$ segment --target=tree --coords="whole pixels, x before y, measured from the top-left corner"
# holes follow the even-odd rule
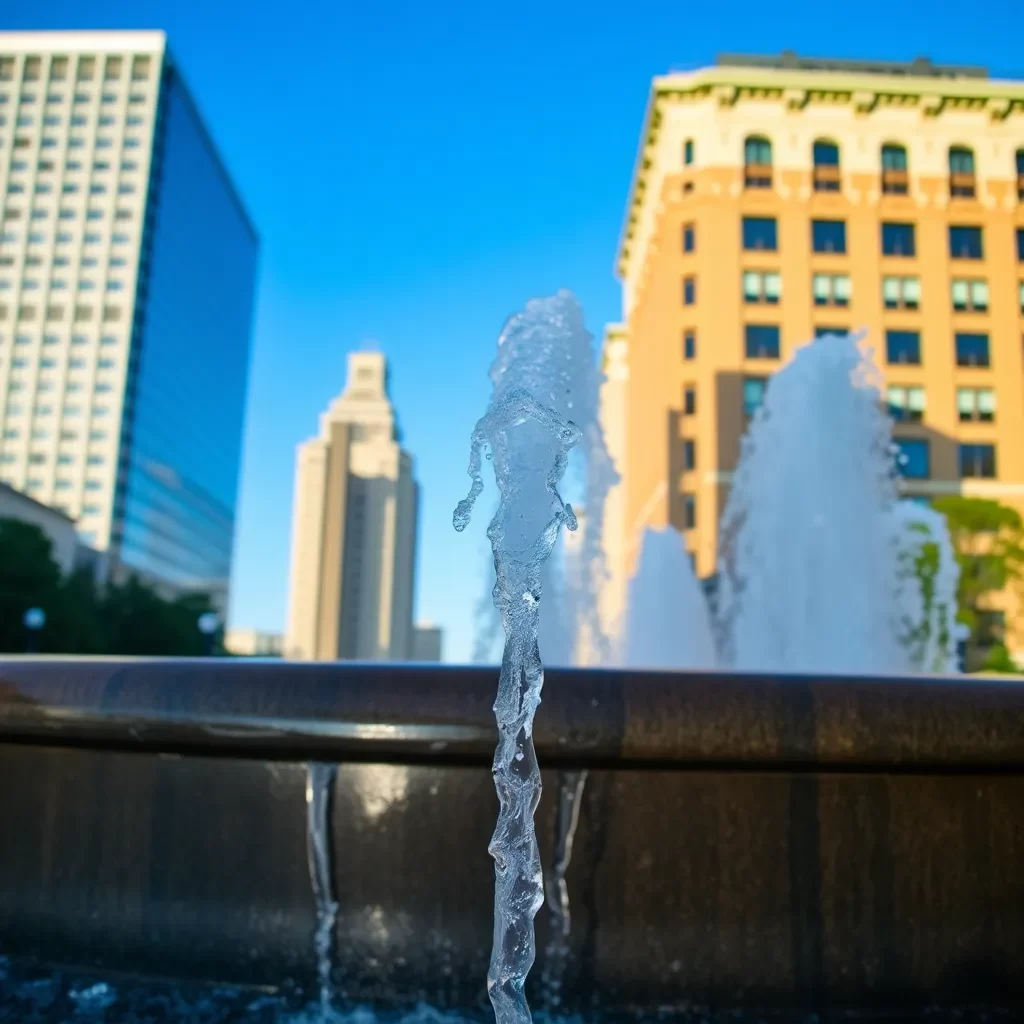
[[[60,569],[53,557],[51,541],[39,526],[19,520],[0,518],[0,650],[8,652],[25,652],[24,612],[29,608],[40,607],[49,615],[55,607],[60,584]],[[44,626],[43,643],[52,630]]]
[[[991,649],[1000,647],[1003,638],[992,630],[991,597],[1007,589],[1014,590],[1021,594],[1024,589],[1024,522],[1017,511],[994,500],[959,496],[947,496],[935,500],[933,507],[945,516],[960,568],[958,591],[958,619],[970,629],[969,643],[975,648]],[[996,661],[1004,660],[996,654]]]

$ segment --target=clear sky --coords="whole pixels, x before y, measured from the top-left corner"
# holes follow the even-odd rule
[[[719,51],[773,53],[788,47],[810,55],[907,60],[922,53],[938,61],[985,64],[996,77],[1024,76],[1021,0],[861,1],[855,4],[734,0],[732,4],[588,0],[445,0],[391,3],[381,0],[299,0],[290,4],[227,0],[8,0],[0,6],[2,29],[163,28],[262,237],[262,251],[233,585],[232,625],[282,630],[285,622],[294,447],[317,430],[318,415],[343,384],[346,352],[373,338],[392,360],[392,393],[422,489],[416,615],[445,626],[447,660],[465,660],[471,648],[473,608],[484,589],[484,512],[464,536],[453,533],[450,511],[465,492],[469,432],[488,399],[487,368],[504,318],[530,297],[567,286],[578,294],[594,334],[620,313],[614,256],[650,79],[654,74],[711,63]]]

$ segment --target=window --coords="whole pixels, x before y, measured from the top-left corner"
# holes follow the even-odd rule
[[[55,483],[55,488],[60,490],[69,489],[72,487],[72,481],[66,478],[58,478]]]
[[[105,463],[105,458],[101,455],[89,455],[87,461],[89,465],[101,465]]]
[[[115,81],[121,77],[123,60],[119,57],[108,57],[105,65],[104,78],[107,81]]]
[[[887,362],[891,364],[920,365],[920,336],[918,331],[898,330],[888,330],[886,335]]]
[[[743,275],[743,293],[745,302],[753,303],[778,304],[781,296],[781,275],[777,272],[746,271]]]
[[[905,256],[909,257],[915,255],[915,231],[914,224],[885,222],[882,225],[882,249],[883,255],[894,256]]]
[[[1018,199],[1024,200],[1024,148],[1016,150],[1015,158],[1017,179],[1017,189]]]
[[[111,322],[118,321],[121,315],[121,311],[119,307],[113,306],[105,306],[103,309],[103,320],[106,322]]]
[[[98,119],[98,123],[100,127],[107,127],[111,126],[115,123],[115,119],[113,115],[106,114],[100,116]]]
[[[683,226],[682,241],[683,251],[687,253],[694,251],[695,245],[695,230],[693,224],[687,224]],[[124,184],[120,188],[125,189]]]
[[[815,306],[832,306],[845,307],[849,305],[851,290],[850,279],[848,275],[837,275],[815,274],[812,280],[812,291]]]
[[[52,127],[60,125],[61,121],[61,117],[57,115],[46,115],[43,119],[44,126]]]
[[[138,166],[135,161],[127,160],[123,160],[121,163],[121,170],[125,172],[132,172],[136,170]]]
[[[54,57],[51,62],[49,76],[51,81],[61,81],[66,79],[68,70],[68,57]]]
[[[814,340],[816,341],[832,337],[845,338],[849,332],[848,328],[836,326],[823,326],[815,326]]]
[[[124,282],[117,280],[109,280],[106,285],[107,291],[119,291],[123,290]]]
[[[908,190],[908,169],[907,152],[904,146],[893,144],[887,144],[882,147],[881,153],[882,171],[882,194],[906,195]]]
[[[108,161],[97,160],[93,162],[93,170],[97,172],[102,172],[110,169],[110,162]]]
[[[813,143],[813,186],[815,191],[838,192],[840,188],[839,159],[839,150],[836,144],[828,141],[818,140]]]
[[[116,257],[111,257],[108,264],[110,268],[124,267],[127,261],[124,257],[114,256]]]
[[[124,140],[124,148],[137,148],[140,144],[140,140],[136,138],[129,137]]]
[[[780,331],[778,325],[765,325],[747,324],[745,328],[745,346],[747,358],[765,358],[778,359],[780,352]]]
[[[745,377],[743,381],[743,403],[745,415],[749,418],[753,417],[763,402],[767,379],[763,377]]]
[[[973,151],[965,147],[951,147],[949,151],[949,181],[950,195],[954,197],[969,198],[975,196],[975,168]]]
[[[692,385],[688,385],[684,387],[683,404],[683,415],[688,416],[696,415],[696,388]]]
[[[696,525],[696,502],[695,495],[687,493],[682,495],[683,511],[683,527],[687,530],[694,529]]]
[[[60,465],[70,465],[74,463],[74,456],[69,454],[59,454],[56,462]]]
[[[959,446],[959,462],[961,478],[986,478],[990,479],[996,477],[996,453],[995,446],[991,444],[964,444]]]
[[[949,253],[951,258],[966,259],[983,259],[983,237],[981,228],[972,226],[949,226]]]
[[[992,389],[980,388],[957,388],[957,401],[958,417],[961,422],[993,422],[995,418],[996,402],[995,393]]]
[[[989,303],[988,283],[984,280],[976,280],[954,279],[951,283],[951,293],[953,309],[958,312],[970,311],[981,312],[987,311]]]
[[[695,442],[689,438],[683,441],[683,461],[684,471],[693,471],[696,465],[695,452]]]
[[[890,386],[887,393],[889,413],[894,420],[906,422],[920,422],[923,418],[925,407],[925,393],[923,387],[913,386],[909,387],[899,386]]]
[[[134,185],[130,183],[121,183],[118,188],[119,194],[133,194],[136,190]],[[692,248],[692,228],[691,230],[691,250]]]
[[[695,303],[696,282],[695,278],[691,276],[683,278],[683,301],[684,305],[691,305]]]
[[[744,159],[745,171],[744,180],[746,188],[770,188],[772,184],[772,154],[770,141],[763,137],[754,136],[746,139],[744,146]]]
[[[696,339],[694,330],[689,329],[684,331],[683,344],[684,360],[691,360],[695,358]],[[114,339],[110,340],[113,344]]]
[[[1019,306],[1021,314],[1024,315],[1024,280],[1019,285]]]
[[[684,141],[683,152],[683,161],[684,165],[691,165],[694,161],[694,139],[688,139]]]
[[[906,479],[928,479],[930,475],[930,453],[928,441],[919,439],[907,439],[895,438],[895,445],[897,450],[896,463],[897,472]]]
[[[91,80],[95,72],[95,57],[81,57],[78,64],[77,81],[87,81]]]
[[[955,337],[956,359],[958,367],[990,367],[989,336],[984,333],[957,333]]]
[[[886,309],[919,309],[920,297],[920,283],[918,277],[900,277],[891,276],[883,278],[882,287],[883,303]]]
[[[744,217],[742,221],[742,238],[744,251],[777,251],[777,223],[775,218],[755,217]]]

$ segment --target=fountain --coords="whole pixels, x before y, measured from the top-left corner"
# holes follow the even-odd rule
[[[493,461],[501,501],[488,529],[497,579],[493,595],[507,635],[494,708],[500,736],[492,769],[501,809],[489,850],[495,862],[494,940],[487,989],[499,1024],[531,1021],[523,986],[535,956],[533,919],[543,902],[542,869],[532,820],[541,794],[541,779],[533,742],[533,722],[544,682],[538,643],[542,567],[555,546],[561,525],[576,530],[574,511],[558,496],[557,485],[565,471],[569,450],[580,440],[580,430],[569,418],[577,350],[587,345],[581,310],[568,293],[529,302],[524,312],[511,318],[499,337],[497,357],[490,372],[494,388],[489,409],[474,429],[469,470],[473,487],[452,516],[456,531],[464,530],[483,485],[480,458],[484,445]]]
[[[630,668],[692,669],[714,668],[716,662],[713,635],[705,599],[679,534],[669,527],[662,531],[647,529],[643,534],[637,571],[629,586],[627,598],[627,613],[622,664]]]
[[[876,371],[858,336],[829,336],[798,350],[792,360],[772,377],[745,439],[721,526],[718,614],[725,663],[739,670],[802,672],[906,672],[912,664],[898,637],[898,584],[892,518],[896,496],[890,420],[883,410]]]

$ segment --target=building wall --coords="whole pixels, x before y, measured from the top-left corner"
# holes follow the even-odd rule
[[[352,353],[345,389],[322,417],[320,437],[304,443],[298,450],[293,526],[289,622],[286,655],[305,660],[406,660],[414,650],[412,618],[418,495],[411,456],[398,443],[394,411],[387,396],[387,363],[380,352]]]
[[[931,479],[906,483],[908,492],[926,495],[960,493],[990,496],[1024,510],[1024,322],[1020,291],[1024,268],[1018,258],[1015,232],[1024,227],[1014,154],[1024,145],[1024,86],[1019,84],[722,67],[655,80],[620,257],[628,357],[623,546],[626,572],[631,572],[639,529],[671,522],[684,531],[701,576],[715,571],[718,525],[745,425],[742,384],[745,376],[769,376],[821,327],[866,331],[887,385],[924,386],[927,406],[922,424],[896,424],[896,437],[919,437],[930,441]],[[744,140],[754,134],[772,141],[772,188],[744,187]],[[958,386],[993,388],[998,407],[994,423],[960,423],[955,400]],[[882,194],[880,152],[884,143],[899,143],[908,149],[909,195]],[[995,443],[998,475],[992,480],[959,479],[958,444]],[[969,146],[975,156],[976,198],[951,196],[947,163],[950,146]],[[815,192],[812,153],[818,138],[839,145],[840,192]],[[743,270],[778,271],[783,282],[778,305],[746,304],[742,292]],[[918,310],[886,310],[881,297],[883,276],[918,276],[922,297]],[[989,312],[953,312],[950,293],[952,278],[983,278],[989,283]],[[921,366],[888,366],[885,354],[885,329],[920,331]],[[775,324],[782,330],[780,359],[746,358],[743,331],[747,323]],[[846,273],[853,288],[848,308],[814,305],[811,280],[815,273]],[[960,330],[989,334],[991,368],[957,367],[953,335]],[[745,252],[740,245],[743,216],[776,218],[778,252]],[[915,223],[916,257],[882,256],[879,232],[884,221]],[[847,253],[822,255],[811,250],[811,223],[814,218],[845,221]],[[985,251],[982,260],[951,259],[947,237],[950,224],[982,227]],[[680,453],[685,438],[696,442],[696,468],[687,473]],[[687,530],[683,498],[688,493],[696,500],[696,524]],[[696,413],[683,414],[683,391],[688,384],[696,390]],[[685,359],[682,340],[687,329],[696,332],[696,357]],[[683,225],[693,225],[695,250],[683,252]],[[694,304],[683,303],[683,279],[695,281]],[[693,163],[684,163],[685,140],[692,140]],[[1013,642],[1024,648],[1019,627]]]
[[[0,194],[5,196],[0,232],[0,479],[75,518],[83,539],[149,579],[180,589],[203,588],[225,601],[230,563],[257,242],[168,52],[162,32],[0,33],[0,152]]]

